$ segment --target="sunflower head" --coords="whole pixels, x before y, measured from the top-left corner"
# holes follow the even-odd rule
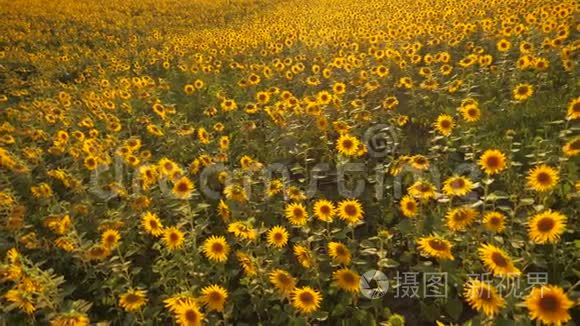
[[[311,313],[319,309],[322,300],[322,296],[319,291],[317,291],[310,287],[306,286],[307,287],[297,288],[292,292],[292,304],[296,309],[302,313]]]
[[[525,300],[525,304],[529,312],[530,319],[534,320],[538,320],[545,324],[552,325],[552,324],[559,325],[565,323],[571,319],[569,309],[575,304],[567,297],[562,288],[551,285],[545,285],[543,286],[534,288],[526,298]]]
[[[491,149],[485,151],[481,156],[479,162],[478,162],[486,174],[492,175],[502,172],[506,167],[506,158],[504,154],[500,151],[495,149]]]
[[[547,210],[531,217],[528,223],[528,237],[534,242],[540,244],[551,243],[555,243],[559,241],[560,237],[566,229],[566,223],[567,217],[557,211]]]

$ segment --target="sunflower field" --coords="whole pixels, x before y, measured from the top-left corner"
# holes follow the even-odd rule
[[[577,76],[580,53],[580,3],[576,0],[102,0],[0,0],[0,295],[0,325],[386,325],[576,325],[580,319],[580,81]]]

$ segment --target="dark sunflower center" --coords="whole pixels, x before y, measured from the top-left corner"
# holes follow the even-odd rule
[[[540,232],[548,232],[553,229],[553,228],[555,225],[555,221],[551,218],[550,218],[547,217],[542,219],[537,222],[537,227]]]
[[[320,207],[320,211],[321,213],[326,215],[330,214],[330,207],[325,205]]]
[[[455,221],[460,222],[468,219],[468,214],[464,211],[461,210],[461,211],[456,212],[456,214],[454,214],[453,218]]]
[[[537,181],[541,184],[547,184],[551,183],[552,179],[550,175],[551,174],[549,174],[545,172],[542,172],[537,175]]]
[[[342,146],[347,149],[349,149],[353,147],[354,145],[352,141],[347,139],[342,142]]]
[[[302,209],[298,208],[294,208],[293,213],[293,215],[297,218],[301,218],[303,217],[303,213]]]
[[[286,276],[288,275],[283,274],[279,274],[277,278],[279,283],[285,285],[290,283],[290,278]]]
[[[343,282],[348,284],[352,284],[356,283],[356,280],[353,274],[349,273],[344,273],[342,276],[342,278]]]
[[[421,192],[426,193],[424,192],[428,192],[432,189],[428,186],[430,185],[423,184],[421,184],[418,186],[418,190]]]
[[[211,292],[209,295],[209,301],[216,302],[220,302],[222,298],[221,294],[218,292]]]
[[[171,233],[169,239],[170,237],[171,242],[177,242],[179,240],[179,236],[175,233]]]
[[[495,156],[492,156],[487,158],[486,162],[489,167],[495,168],[499,166],[500,161],[499,157]]]
[[[222,253],[224,249],[223,245],[220,243],[214,243],[211,248],[214,253]]]
[[[431,239],[433,240],[429,240],[429,246],[434,250],[438,251],[442,251],[447,250],[447,245],[443,241],[436,239]]]
[[[125,299],[128,303],[135,303],[139,301],[139,296],[138,296],[134,294],[128,294]]]
[[[346,215],[350,216],[354,216],[357,215],[358,211],[355,205],[350,204],[345,206],[345,211]]]
[[[552,295],[546,294],[541,298],[540,297],[539,305],[542,310],[546,312],[553,312],[557,311],[559,306],[559,302],[557,298]]]
[[[481,287],[477,289],[477,293],[480,299],[482,299],[486,301],[490,300],[492,298],[492,294],[488,289],[484,287]]]
[[[528,88],[526,87],[520,87],[519,89],[518,87],[518,92],[520,95],[524,95],[528,93]]]
[[[421,157],[417,158],[415,160],[416,165],[417,164],[422,165],[427,163],[427,160],[425,158]]]
[[[186,320],[190,322],[196,322],[198,319],[198,314],[193,310],[190,309],[186,311],[184,315]]]
[[[406,203],[406,208],[409,210],[414,210],[416,207],[415,203],[411,201]]]
[[[308,305],[313,304],[314,300],[314,296],[310,293],[308,292],[304,292],[299,295],[300,302],[301,301],[303,304]]]
[[[501,253],[497,252],[493,252],[491,255],[491,259],[494,264],[500,267],[506,267],[508,266],[508,262],[504,256]]]
[[[177,189],[179,192],[183,192],[187,191],[189,187],[188,187],[187,183],[183,182],[181,182],[180,184],[179,182]]]
[[[451,182],[451,187],[455,189],[460,189],[464,187],[465,185],[465,181],[462,179],[457,179]]]
[[[281,233],[275,233],[274,236],[274,240],[278,241],[282,241],[283,239],[283,234]]]

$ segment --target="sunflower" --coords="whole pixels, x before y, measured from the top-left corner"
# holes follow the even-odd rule
[[[580,137],[575,137],[566,143],[562,148],[563,151],[565,155],[570,157],[578,155],[580,152]]]
[[[96,157],[92,156],[87,156],[84,161],[84,166],[88,169],[86,170],[92,171],[96,169],[98,164],[98,161]]]
[[[203,288],[201,292],[202,296],[199,300],[211,311],[223,311],[225,302],[228,297],[228,291],[224,288],[216,284]]]
[[[294,289],[292,293],[292,305],[302,313],[311,313],[319,309],[322,296],[319,291],[316,291],[310,287],[306,286],[307,287],[298,288]]]
[[[243,271],[246,276],[253,276],[257,274],[257,270],[256,266],[254,262],[254,257],[249,254],[242,251],[238,250],[235,255],[242,268]]]
[[[474,188],[474,184],[469,178],[462,176],[452,176],[445,181],[442,189],[445,194],[449,196],[460,196],[458,197],[464,196],[471,192]]]
[[[356,137],[346,134],[342,134],[337,141],[336,146],[336,148],[340,154],[347,156],[357,156],[357,154],[359,147],[360,142]]]
[[[296,282],[295,278],[290,274],[286,271],[281,269],[276,269],[269,274],[269,280],[283,296],[289,296],[295,288]]]
[[[383,108],[393,110],[391,109],[395,109],[399,104],[399,100],[394,96],[389,96],[391,97],[387,97],[382,103]]]
[[[509,51],[512,45],[509,41],[505,39],[501,39],[501,40],[497,42],[497,48],[499,52],[505,52]]]
[[[24,291],[17,289],[10,289],[4,294],[4,298],[9,302],[16,306],[22,311],[30,315],[33,314],[36,309],[32,300],[31,295]]]
[[[534,190],[538,192],[544,192],[553,189],[557,184],[559,180],[559,171],[547,165],[543,164],[542,165],[536,166],[528,172],[527,181],[527,185]]]
[[[441,114],[443,115],[439,115],[435,123],[434,124],[435,129],[441,134],[445,136],[449,136],[451,133],[455,125],[455,122],[452,116],[445,114]]]
[[[101,242],[102,246],[108,249],[113,249],[117,247],[121,237],[118,231],[113,229],[108,229],[102,233],[101,236]]]
[[[483,169],[486,174],[491,175],[496,174],[502,171],[506,168],[506,158],[504,154],[500,151],[495,149],[487,150],[482,154],[478,163]]]
[[[505,300],[501,296],[493,285],[474,279],[470,279],[465,286],[464,293],[465,298],[472,308],[489,316],[493,316],[499,313],[499,312],[506,304]]]
[[[176,163],[171,160],[167,158],[163,158],[159,160],[158,165],[158,170],[161,174],[165,176],[169,176],[173,175],[176,171],[180,171],[180,169]]]
[[[85,314],[74,311],[73,312],[60,315],[50,320],[50,326],[89,326],[90,322],[89,323],[89,319]]]
[[[185,84],[183,89],[186,95],[191,95],[195,90],[194,85],[189,84]]]
[[[217,211],[220,216],[224,222],[228,222],[231,215],[231,213],[229,207],[224,201],[220,199],[220,200],[217,207]]]
[[[303,204],[297,203],[292,203],[287,205],[285,209],[285,215],[286,217],[292,225],[301,226],[306,224],[308,219],[308,214]]]
[[[519,276],[522,272],[517,268],[515,267],[510,257],[501,249],[495,246],[488,244],[483,244],[478,250],[479,255],[485,266],[490,270],[493,275],[498,276],[506,276],[510,277],[515,276]]]
[[[363,211],[362,206],[358,200],[354,199],[347,199],[349,200],[344,200],[338,203],[338,214],[339,218],[348,222],[349,223],[353,224],[357,222],[363,218]]]
[[[184,238],[184,233],[177,228],[175,227],[168,227],[170,228],[166,228],[163,232],[163,241],[167,247],[171,250],[175,250],[180,248],[183,246]]]
[[[272,197],[276,195],[282,191],[284,185],[281,179],[274,179],[268,183],[266,191],[266,196],[268,197]]]
[[[435,189],[433,185],[426,181],[422,180],[418,180],[408,188],[409,195],[410,195],[415,198],[417,198],[423,200],[428,200],[435,197]]]
[[[307,198],[303,191],[298,188],[299,187],[293,186],[291,186],[286,189],[286,196],[290,198],[291,200],[296,201],[302,201],[306,199]]]
[[[162,235],[163,233],[163,226],[160,220],[157,215],[148,211],[141,215],[141,224],[145,231],[150,234],[157,237]]]
[[[431,236],[423,237],[417,240],[418,245],[422,255],[428,257],[433,257],[438,259],[449,260],[455,260],[451,252],[452,244],[448,241],[444,239],[434,235]]]
[[[169,298],[162,300],[165,305],[165,306],[170,312],[175,313],[179,307],[180,306],[194,301],[194,300],[189,293],[183,292],[184,293],[180,293],[170,296]]]
[[[449,210],[446,216],[447,223],[446,224],[449,229],[453,231],[464,231],[474,220],[477,217],[478,213],[476,210],[470,207],[460,207]]]
[[[200,311],[195,301],[191,300],[185,300],[182,304],[178,305],[175,312],[175,316],[177,320],[180,325],[189,326],[198,326],[202,325],[202,323],[204,316]]]
[[[348,292],[356,293],[360,292],[360,275],[347,268],[343,268],[338,270],[333,273],[333,278],[338,287]]]
[[[87,251],[85,255],[88,260],[103,260],[109,256],[111,252],[109,249],[101,245],[95,245],[90,248]]]
[[[410,163],[412,167],[418,170],[427,170],[429,167],[429,160],[423,155],[415,155],[411,157],[411,159]]]
[[[505,215],[502,213],[497,211],[493,211],[485,214],[483,218],[484,227],[488,230],[494,232],[501,233],[505,228]]]
[[[293,249],[294,255],[302,267],[307,268],[311,268],[314,266],[315,260],[313,259],[311,251],[306,246],[300,245],[296,244],[298,245],[294,245]]]
[[[316,218],[322,221],[327,222],[332,222],[335,214],[335,209],[334,205],[331,201],[322,199],[315,201],[314,208],[314,214]]]
[[[225,237],[221,236],[212,236],[204,241],[202,246],[202,250],[208,259],[219,262],[225,262],[228,258],[230,247],[226,241]]]
[[[192,196],[191,195],[194,190],[194,186],[192,181],[188,178],[184,176],[183,176],[175,182],[172,191],[175,197],[181,199],[188,199]]]
[[[288,240],[288,233],[286,229],[284,227],[280,226],[274,226],[274,227],[270,229],[267,233],[267,240],[268,244],[275,247],[280,248],[284,247],[287,244]]]
[[[580,96],[576,98],[571,100],[569,103],[567,111],[567,119],[572,120],[580,119]]]
[[[560,287],[552,285],[544,285],[544,286],[533,288],[530,293],[526,298],[524,302],[529,312],[530,319],[534,320],[538,320],[545,324],[552,325],[561,325],[572,319],[568,310],[574,306],[574,302],[568,298],[568,297]]]
[[[531,84],[525,83],[519,83],[513,90],[513,96],[515,100],[521,102],[526,100],[533,95],[534,91],[533,87]]]
[[[158,126],[153,124],[149,124],[148,126],[147,124],[146,130],[152,135],[160,137],[164,136],[164,133],[162,129]]]
[[[340,82],[336,82],[333,86],[332,88],[334,93],[337,95],[339,95],[344,94],[346,90],[346,86],[345,84]]]
[[[339,242],[329,242],[327,248],[328,246],[328,253],[334,263],[345,265],[350,264],[351,258],[351,254],[349,249],[343,244]]]
[[[528,223],[528,237],[535,243],[541,244],[548,243],[555,243],[559,241],[561,235],[565,230],[567,217],[559,212],[548,210],[532,216]]]
[[[229,224],[228,227],[228,232],[232,233],[238,238],[244,240],[248,240],[252,241],[256,239],[258,235],[257,231],[248,224],[249,223],[237,221],[239,222],[234,222]]]
[[[326,91],[320,91],[316,96],[317,103],[321,105],[328,105],[332,100],[332,94]]]
[[[409,120],[409,117],[406,115],[399,115],[396,119],[396,121],[397,125],[401,127],[405,125],[406,125]]]
[[[480,119],[481,115],[481,112],[477,105],[466,105],[460,109],[460,113],[461,113],[464,120],[468,122],[476,122]]]
[[[126,311],[131,312],[138,310],[147,302],[146,291],[134,289],[131,289],[124,293],[120,295],[119,301],[119,305]]]
[[[241,185],[237,184],[233,184],[226,186],[223,192],[225,195],[227,199],[233,200],[242,203],[248,201],[248,196],[245,190]]]
[[[405,217],[414,217],[417,215],[418,209],[418,204],[416,200],[411,196],[409,195],[405,195],[400,202],[400,208],[402,212]]]

